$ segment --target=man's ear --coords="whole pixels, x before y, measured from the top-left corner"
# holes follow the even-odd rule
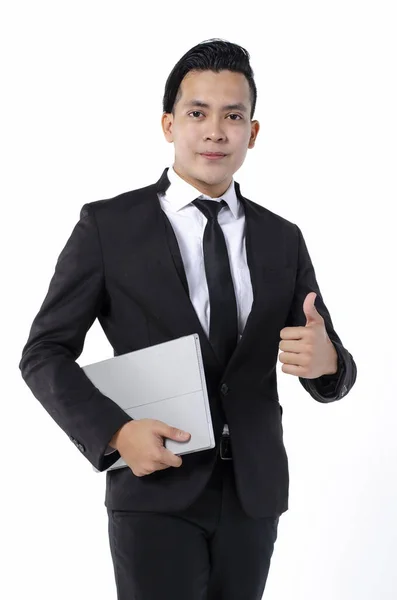
[[[161,124],[163,131],[165,137],[168,142],[173,142],[173,135],[172,131],[173,127],[173,117],[172,113],[163,113],[161,119]]]

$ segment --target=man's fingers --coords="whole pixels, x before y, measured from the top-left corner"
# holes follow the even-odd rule
[[[169,466],[178,467],[182,464],[182,460],[181,457],[176,455],[165,447],[164,446],[161,450],[162,457],[161,458],[161,463],[165,463],[164,464]]]

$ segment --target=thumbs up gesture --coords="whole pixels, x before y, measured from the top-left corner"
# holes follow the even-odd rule
[[[337,353],[334,346],[327,333],[323,317],[319,313],[314,305],[317,294],[311,291],[306,297],[303,304],[303,310],[306,317],[306,326],[284,327],[280,332],[279,350],[283,351],[279,355],[279,360],[283,363],[282,370],[285,373],[308,379],[313,379],[328,374],[333,374],[337,372]]]

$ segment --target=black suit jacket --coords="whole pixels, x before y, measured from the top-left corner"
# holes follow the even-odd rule
[[[350,391],[356,379],[356,365],[335,331],[317,283],[311,260],[300,229],[294,224],[242,196],[237,181],[234,188],[245,209],[247,259],[252,280],[254,301],[242,336],[226,368],[220,364],[202,327],[190,299],[180,251],[172,228],[159,203],[157,192],[166,190],[170,184],[166,168],[157,183],[107,199],[84,204],[79,220],[58,259],[48,292],[32,326],[20,363],[22,376],[34,395],[90,463],[101,472],[120,457],[118,452],[104,456],[111,437],[130,417],[94,386],[76,362],[82,351],[86,334],[97,317],[116,356],[193,333],[199,333],[217,448],[181,456],[184,464],[138,478],[128,467],[107,472],[105,505],[109,508],[154,511],[175,511],[188,507],[202,492],[212,471],[224,423],[223,410],[229,426],[237,489],[244,511],[254,518],[279,515],[288,509],[288,461],[283,441],[282,410],[278,397],[276,371],[281,328],[288,326],[304,326],[303,300],[310,291],[317,292],[316,307],[325,320],[327,332],[338,353],[338,373],[314,379],[298,379],[315,401],[326,402],[338,401]]]

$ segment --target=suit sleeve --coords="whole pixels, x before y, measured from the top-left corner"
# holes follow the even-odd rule
[[[335,331],[329,312],[323,300],[316,278],[315,272],[301,230],[296,226],[298,241],[298,267],[293,300],[285,326],[306,326],[306,318],[303,311],[303,303],[308,293],[316,291],[315,307],[324,320],[327,333],[336,350],[338,358],[337,373],[330,375],[326,375],[313,379],[299,378],[300,383],[315,400],[325,403],[332,402],[340,399],[348,393],[355,383],[357,372],[356,365],[351,354],[344,347],[341,340]]]
[[[76,361],[83,349],[85,337],[101,308],[106,293],[100,242],[94,213],[88,204],[82,206],[80,218],[58,258],[46,297],[32,324],[27,342],[23,349],[19,367],[24,380],[40,403],[90,463],[99,471],[105,470],[121,457],[117,450],[105,456],[109,441],[119,428],[132,419],[126,412],[96,388]]]

